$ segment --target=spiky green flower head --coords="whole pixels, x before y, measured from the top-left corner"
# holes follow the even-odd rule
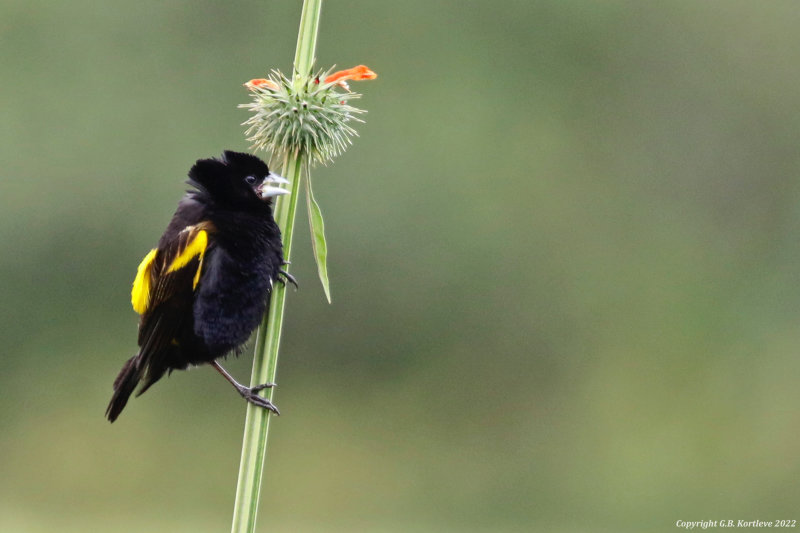
[[[345,151],[358,134],[352,126],[354,122],[364,122],[358,117],[366,111],[350,105],[350,101],[360,98],[360,94],[350,91],[346,80],[374,79],[377,75],[366,67],[361,66],[331,74],[332,68],[305,79],[301,77],[294,82],[278,70],[273,70],[267,79],[255,79],[244,84],[251,92],[252,102],[238,106],[252,111],[252,116],[242,124],[248,126],[246,134],[253,147],[269,151],[276,160],[282,161],[288,156],[306,155],[308,162],[326,164]]]

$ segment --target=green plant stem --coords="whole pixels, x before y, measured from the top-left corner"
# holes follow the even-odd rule
[[[310,74],[314,62],[315,56],[316,43],[318,32],[322,0],[304,0],[294,62],[294,67],[293,80],[298,82],[298,79],[307,78]]]
[[[271,418],[269,410],[248,403],[233,518],[232,533],[253,533],[255,529],[268,434]],[[278,353],[284,314],[286,290],[285,284],[276,283],[271,294],[269,311],[265,316],[257,332],[255,345],[253,366],[250,384],[254,386],[262,383],[275,382],[276,377]],[[292,182],[292,192],[284,202],[278,202],[275,212],[276,221],[282,227],[285,259],[289,261],[297,200],[300,194],[301,168],[301,159],[294,157],[284,163],[283,175]],[[273,389],[266,389],[266,397],[272,401]]]
[[[271,417],[269,411],[265,409],[248,403],[231,533],[254,533],[255,529],[268,434]],[[277,283],[271,294],[269,311],[262,321],[257,333],[251,382],[251,386],[275,381],[280,340],[283,321],[286,291],[285,285]],[[296,208],[301,189],[302,170],[307,160],[306,154],[298,153],[286,158],[283,167],[283,174],[291,183],[291,194],[278,200],[275,210],[275,218],[282,232],[285,259],[290,259]],[[309,77],[314,59],[322,0],[304,0],[296,51],[293,82],[297,86]],[[272,400],[273,390],[268,388],[266,397]]]

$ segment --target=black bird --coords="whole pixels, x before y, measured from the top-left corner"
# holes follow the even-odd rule
[[[195,188],[184,196],[157,247],[149,252],[139,266],[132,288],[133,309],[141,315],[138,339],[139,353],[127,361],[114,382],[114,392],[106,411],[107,418],[112,422],[118,417],[137,385],[142,383],[137,396],[143,393],[169,371],[203,363],[211,364],[250,402],[278,413],[277,407],[256,392],[273,385],[269,383],[250,388],[235,381],[215,360],[241,347],[258,325],[267,308],[269,295],[275,282],[296,281],[282,269],[284,265],[281,234],[272,214],[272,198],[290,192],[280,187],[290,182],[270,171],[264,162],[250,154],[225,151],[220,159],[199,159],[190,170],[188,183]]]

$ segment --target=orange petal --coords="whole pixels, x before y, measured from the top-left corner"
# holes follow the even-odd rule
[[[277,91],[279,88],[278,84],[271,80],[262,78],[260,79],[253,79],[243,84],[246,87],[250,90],[255,90],[259,88],[266,88],[273,91]]]
[[[364,80],[371,80],[376,78],[377,74],[364,65],[359,65],[349,69],[335,72],[324,79],[325,84],[332,83],[340,83],[349,80],[359,81]]]

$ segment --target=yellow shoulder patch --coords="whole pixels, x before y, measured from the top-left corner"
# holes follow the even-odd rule
[[[167,270],[167,274],[173,272],[185,266],[195,258],[199,256],[199,263],[193,281],[193,289],[198,284],[201,272],[204,254],[208,244],[208,235],[206,231],[201,229],[197,231],[185,247],[172,262]]]
[[[133,308],[137,313],[142,314],[146,312],[150,299],[151,277],[151,267],[157,253],[157,249],[152,249],[144,258],[138,267],[136,276],[132,286],[131,299]]]

